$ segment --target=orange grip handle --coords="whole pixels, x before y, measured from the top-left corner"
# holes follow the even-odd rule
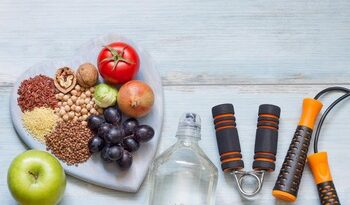
[[[313,175],[315,182],[317,185],[320,201],[322,205],[335,204],[340,204],[340,202],[334,185],[329,166],[327,152],[317,152],[319,153],[312,154],[308,156],[308,163]]]
[[[298,125],[303,126],[305,126],[311,129],[313,129],[316,119],[319,113],[323,106],[323,104],[318,100],[317,100],[310,98],[305,98],[303,101],[302,112],[300,120]]]
[[[314,177],[315,183],[317,184],[322,183],[328,181],[332,181],[332,178],[328,162],[327,152],[317,152],[319,153],[315,153],[308,156],[308,163]]]

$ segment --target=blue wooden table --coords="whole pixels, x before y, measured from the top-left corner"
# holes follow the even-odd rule
[[[17,136],[11,124],[9,112],[9,94],[16,77],[27,68],[36,63],[53,59],[66,59],[71,57],[80,45],[91,39],[110,33],[116,33],[132,39],[148,50],[155,60],[162,77],[165,95],[165,111],[163,132],[158,152],[162,152],[175,141],[174,135],[176,131],[178,118],[182,112],[189,111],[196,112],[202,116],[202,140],[200,144],[213,162],[220,167],[210,110],[212,106],[219,103],[230,102],[235,105],[237,121],[244,158],[248,168],[252,162],[253,155],[257,110],[260,103],[271,103],[279,105],[282,109],[276,169],[280,168],[299,117],[301,101],[303,97],[313,97],[315,93],[326,87],[334,85],[350,86],[350,2],[345,0],[323,1],[272,1],[233,1],[227,0],[215,1],[187,0],[171,1],[149,0],[114,1],[110,0],[100,1],[94,0],[88,1],[0,0],[0,161],[0,205],[16,204],[8,191],[6,180],[7,170],[12,158],[26,149]],[[320,148],[328,151],[335,183],[341,200],[343,204],[350,204],[350,185],[349,172],[350,166],[349,143],[350,103],[345,102],[330,114],[320,139]],[[117,192],[92,185],[68,176],[68,185],[61,205],[122,204],[126,205],[147,204],[147,179],[137,194]],[[240,198],[231,179],[220,172],[216,199],[217,205],[240,204],[255,204],[266,205],[283,203],[275,200],[270,194],[277,176],[277,171],[266,177],[263,190],[255,201],[247,201]],[[310,171],[306,167],[296,204],[319,205],[317,192]],[[333,95],[325,100],[325,104],[329,103]]]

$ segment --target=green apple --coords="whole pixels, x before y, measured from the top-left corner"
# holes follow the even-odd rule
[[[64,170],[57,159],[47,152],[36,150],[29,150],[17,156],[12,162],[8,171],[7,179],[10,192],[20,205],[55,205],[60,201],[64,193],[66,185],[66,178]]]

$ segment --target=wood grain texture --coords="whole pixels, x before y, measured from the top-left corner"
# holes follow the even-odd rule
[[[127,36],[139,43],[150,52],[158,63],[158,67],[163,77],[163,83],[167,85],[200,84],[282,84],[349,83],[350,75],[349,69],[350,57],[350,1],[343,0],[325,1],[286,0],[246,1],[238,1],[222,0],[218,1],[186,0],[170,1],[148,0],[115,1],[111,0],[101,1],[94,0],[90,1],[79,0],[75,1],[13,0],[0,0],[0,81],[2,85],[10,85],[26,67],[44,60],[67,58],[74,54],[75,49],[90,39],[109,33],[115,33]]]
[[[261,85],[257,86],[207,86],[204,90],[202,86],[173,86],[165,88],[165,118],[161,140],[158,152],[162,152],[176,141],[175,134],[179,117],[183,111],[191,111],[200,114],[202,121],[202,139],[199,144],[218,168],[220,166],[210,108],[219,103],[232,102],[235,106],[238,129],[241,141],[242,155],[248,170],[251,166],[253,161],[255,132],[258,106],[263,103],[272,103],[282,107],[277,157],[276,170],[279,170],[297,124],[300,113],[302,97],[311,97],[319,90],[326,86],[316,86],[302,85],[284,86]],[[348,129],[350,103],[343,103],[332,112],[324,125],[324,129],[320,139],[320,150],[328,150],[334,180],[341,202],[345,204],[350,203],[350,183],[346,170],[350,168],[348,162],[350,157],[347,153],[349,144]],[[88,184],[79,180],[69,177],[67,189],[62,205],[86,205],[114,203],[130,205],[135,204],[145,204],[147,199],[147,179],[138,194],[130,194],[113,191]],[[6,182],[6,172],[10,162],[15,155],[25,150],[15,133],[10,122],[8,107],[9,88],[1,88],[0,93],[0,103],[1,107],[0,126],[1,133],[0,144],[2,166],[0,168],[0,204],[15,204],[8,192]],[[281,204],[283,202],[276,202],[272,196],[271,191],[279,171],[267,175],[262,191],[254,201],[246,201],[241,199],[235,188],[233,180],[229,175],[224,176],[220,170],[216,200],[216,204],[220,205],[237,204],[256,204],[258,200],[260,205]],[[297,205],[307,204],[314,205],[319,204],[317,191],[310,172],[307,167],[302,180]],[[325,99],[325,104],[329,103],[329,98],[334,98],[336,94]]]
[[[248,168],[253,161],[253,148],[258,105],[262,103],[274,103],[282,107],[277,167],[279,169],[299,118],[300,104],[303,97],[312,96],[322,88],[335,84],[349,85],[350,73],[350,1],[342,0],[327,1],[303,0],[229,1],[189,0],[167,1],[154,0],[104,1],[92,0],[88,1],[0,0],[0,161],[0,204],[9,205],[16,204],[7,189],[6,176],[7,169],[13,157],[26,149],[17,136],[10,121],[8,100],[11,87],[17,76],[33,64],[54,59],[66,59],[71,57],[79,46],[91,39],[110,33],[124,35],[133,40],[149,51],[157,63],[165,88],[165,120],[159,153],[175,142],[174,134],[180,114],[185,111],[194,111],[202,116],[202,140],[200,144],[213,162],[219,167],[219,160],[210,113],[210,108],[217,103],[230,102],[236,106],[238,127],[244,159]],[[328,150],[335,184],[342,204],[350,204],[350,181],[346,170],[350,170],[348,150],[349,139],[348,135],[349,103],[344,103],[332,112],[326,122],[320,141],[320,149]],[[61,205],[123,204],[127,205],[146,204],[147,198],[147,180],[137,194],[128,194],[97,187],[69,176],[67,190]],[[231,178],[220,173],[216,199],[217,205],[240,204],[259,204],[263,205],[284,204],[273,199],[270,193],[277,175],[277,171],[267,177],[261,194],[253,201],[244,201],[238,195]],[[296,204],[319,205],[316,187],[313,182],[310,171],[306,168]]]

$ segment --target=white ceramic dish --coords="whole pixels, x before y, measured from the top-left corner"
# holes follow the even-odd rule
[[[33,139],[23,126],[21,120],[22,113],[17,103],[17,91],[20,84],[23,80],[38,74],[44,74],[48,76],[53,77],[57,68],[67,66],[76,69],[81,63],[89,62],[96,65],[97,56],[103,45],[106,45],[112,42],[119,41],[125,42],[133,46],[137,51],[140,57],[140,70],[136,78],[144,81],[152,87],[155,94],[155,102],[152,110],[150,114],[140,120],[140,124],[147,124],[153,127],[155,131],[155,135],[152,140],[141,145],[140,149],[135,153],[133,153],[133,165],[129,170],[125,171],[119,170],[115,163],[106,164],[101,161],[99,154],[95,154],[86,162],[77,166],[68,166],[61,162],[67,174],[71,175],[88,182],[104,187],[117,190],[129,192],[136,192],[142,183],[147,173],[149,166],[155,155],[160,136],[163,119],[163,93],[160,75],[157,71],[153,62],[147,52],[128,39],[115,35],[109,35],[91,41],[81,47],[73,58],[69,60],[55,61],[51,62],[41,63],[30,68],[24,73],[20,77],[14,86],[10,100],[10,110],[13,123],[16,130],[19,136],[22,140],[29,148],[34,149],[46,150],[46,146]]]

